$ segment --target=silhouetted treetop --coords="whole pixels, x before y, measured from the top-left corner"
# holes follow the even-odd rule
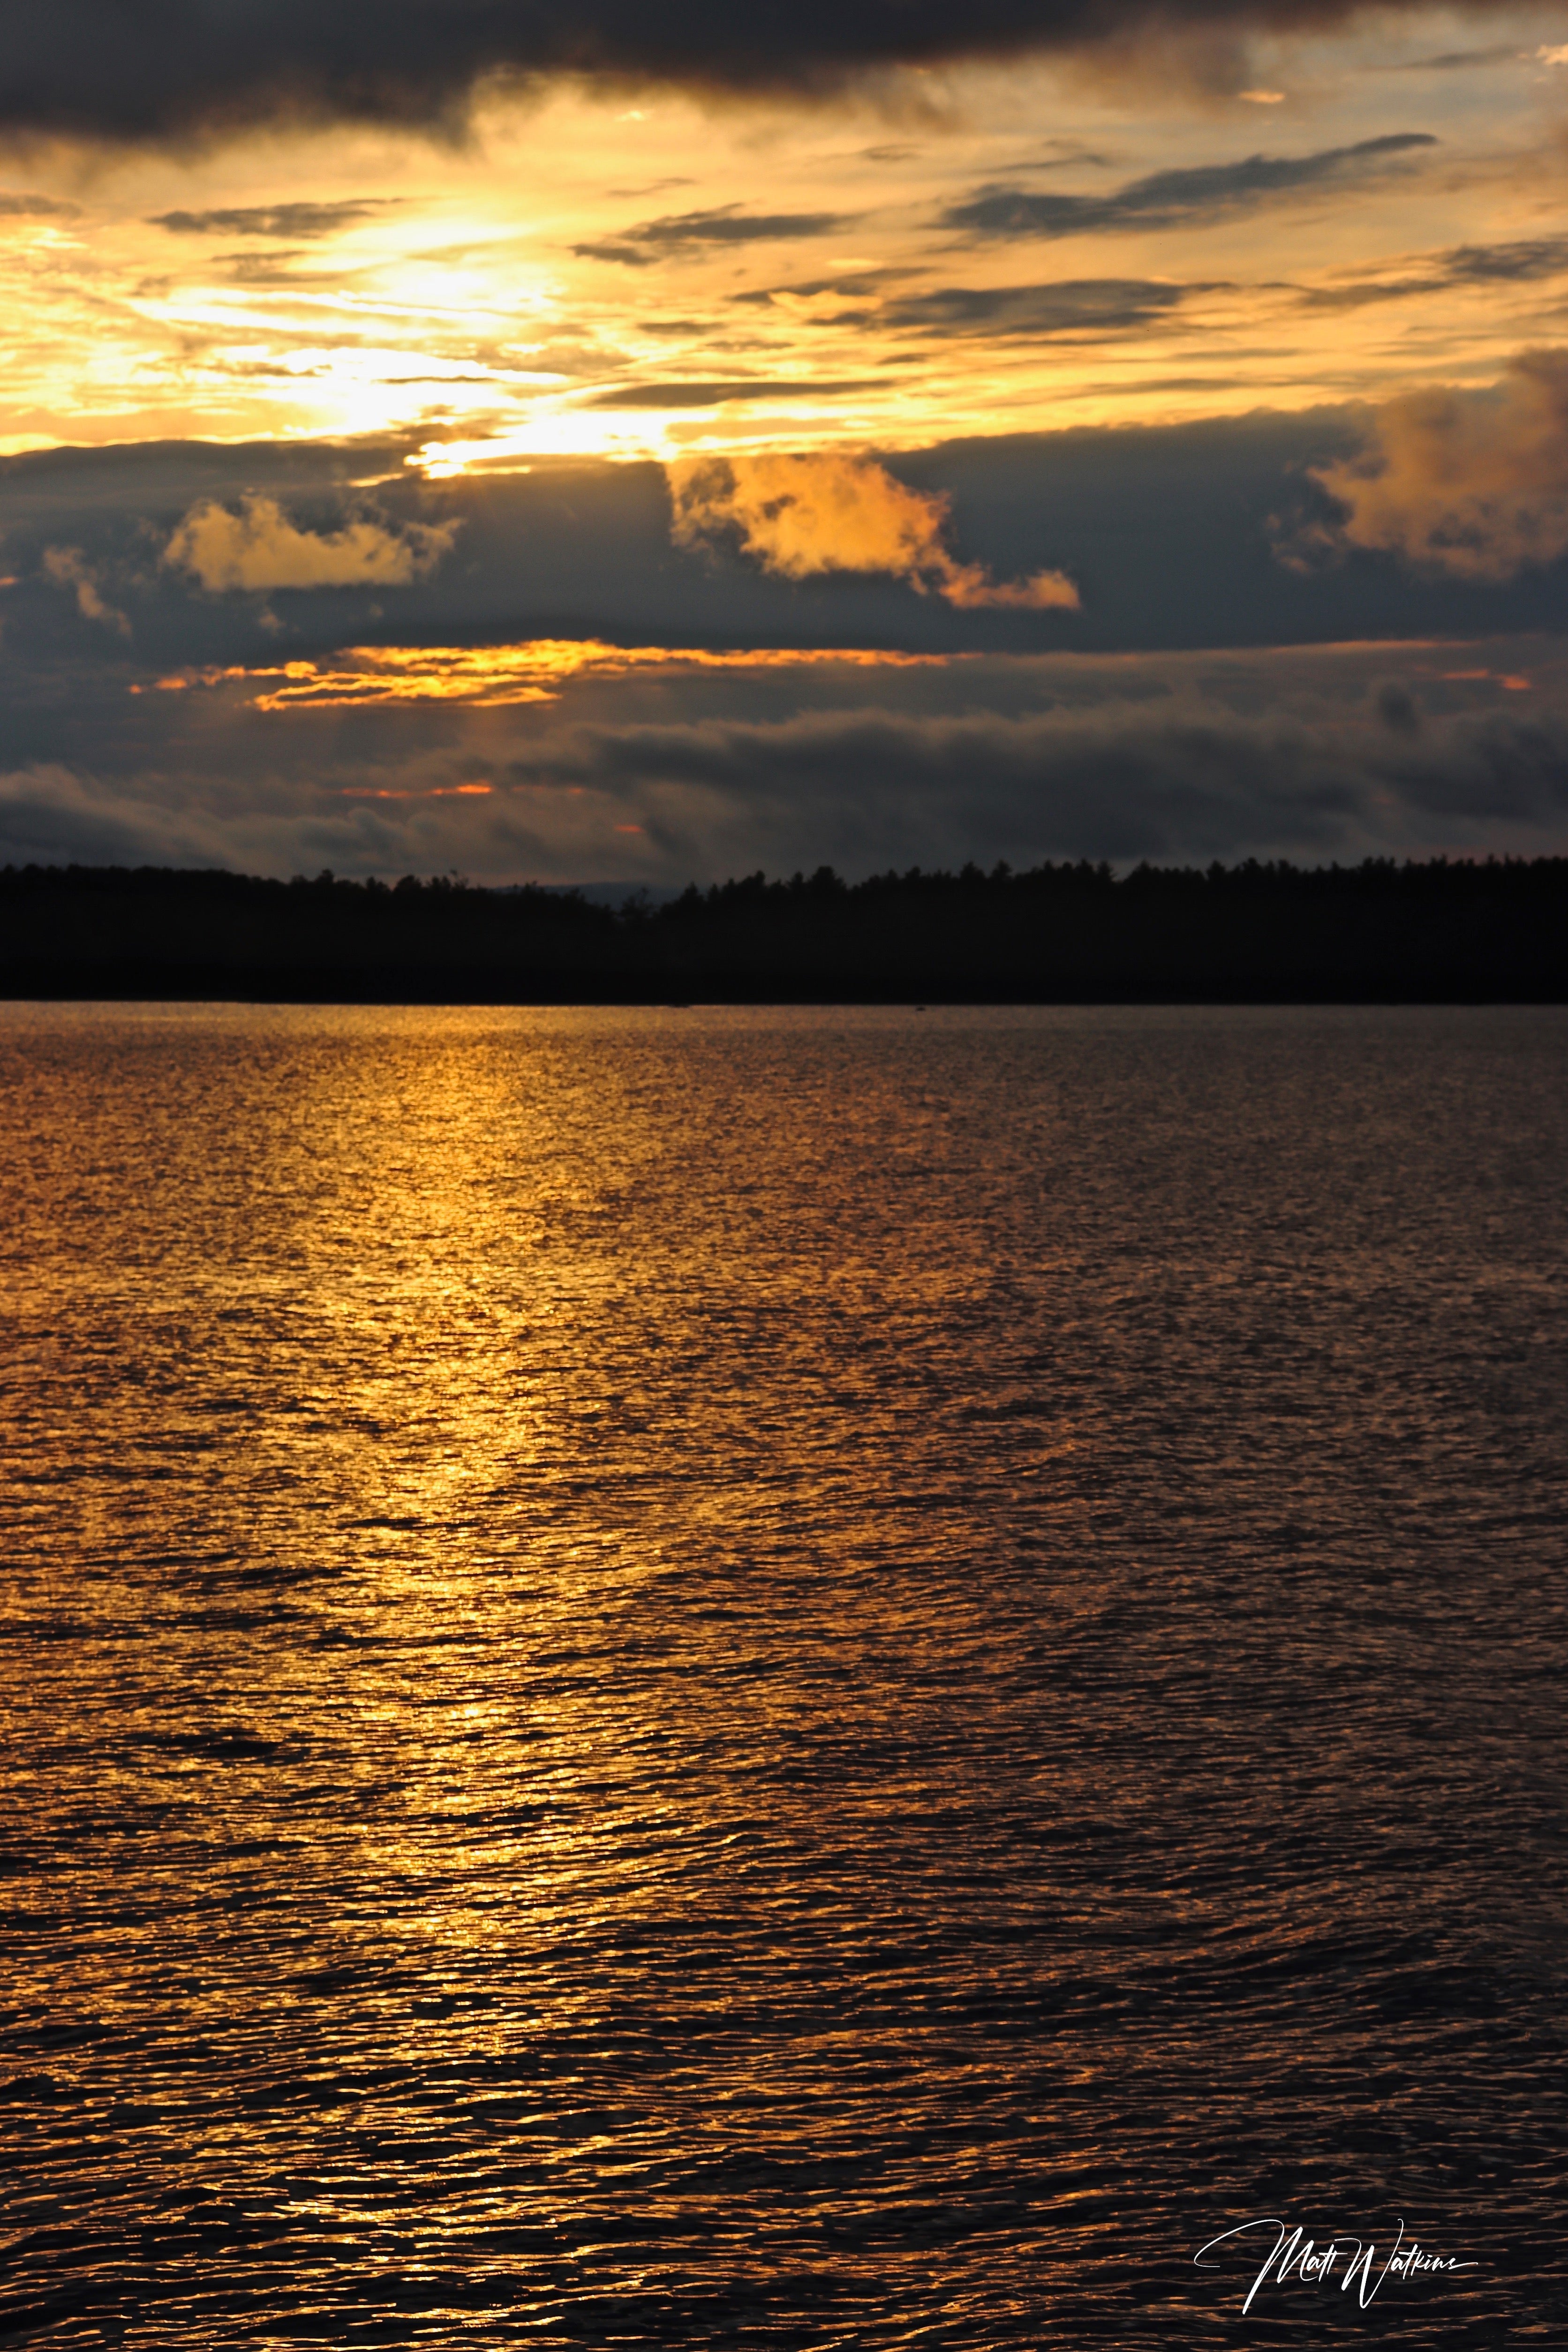
[[[496,890],[451,875],[352,881],[329,871],[284,882],[216,870],[30,866],[0,869],[0,990],[8,994],[439,1001],[1568,1001],[1568,857],[1400,860],[1386,857],[1308,867],[1279,859],[1195,867],[1140,865],[1120,878],[1106,861],[1045,862],[1028,869],[891,870],[850,884],[826,866],[772,880],[762,870],[654,903],[639,893],[617,908],[545,885]]]

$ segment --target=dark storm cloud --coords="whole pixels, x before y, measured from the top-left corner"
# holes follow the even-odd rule
[[[650,266],[661,257],[710,246],[728,246],[811,237],[827,234],[844,225],[843,216],[832,214],[747,215],[732,205],[713,210],[658,218],[637,225],[611,239],[574,245],[572,250],[576,256],[615,261],[636,267]]]
[[[713,407],[727,403],[801,398],[815,399],[884,389],[882,379],[864,379],[818,382],[793,379],[649,383],[624,386],[604,394],[587,404],[592,408],[661,409]]]
[[[1110,278],[1058,281],[997,288],[947,287],[898,299],[879,312],[879,324],[948,337],[967,333],[1004,333],[1041,339],[1124,331],[1151,323],[1175,310],[1194,289],[1163,281]]]
[[[959,611],[886,580],[769,578],[740,560],[673,548],[669,495],[659,467],[542,463],[529,477],[355,488],[367,474],[397,471],[397,445],[40,453],[0,465],[7,589],[0,596],[0,858],[216,863],[250,871],[463,872],[496,880],[633,872],[659,882],[834,863],[845,870],[1058,856],[1200,860],[1568,846],[1568,656],[1553,638],[1568,563],[1507,584],[1413,578],[1390,556],[1354,548],[1327,572],[1292,573],[1271,552],[1273,521],[1305,465],[1360,446],[1361,421],[1332,412],[1147,433],[1089,432],[954,445],[886,460],[910,487],[948,496],[954,547],[1007,576],[1051,556],[1069,563],[1086,595],[1082,614]],[[961,661],[654,667],[568,682],[556,702],[486,709],[444,701],[260,710],[288,662],[332,666],[333,649],[366,644],[459,647],[551,635],[637,646],[969,648]],[[247,492],[325,541],[374,510],[388,535],[457,525],[455,559],[398,583],[215,593],[166,555],[183,520],[217,501],[242,522]],[[1522,626],[1538,632],[1489,645],[1451,641]],[[1414,640],[1291,646],[1290,638]],[[203,684],[203,666],[247,673]]]
[[[139,793],[47,762],[0,775],[0,864],[167,864],[195,866],[230,863],[223,853],[224,821],[186,816]]]
[[[753,836],[772,845],[776,864],[798,863],[813,841],[849,866],[917,859],[1085,857],[1117,861],[1227,858],[1260,850],[1329,858],[1389,837],[1462,842],[1468,827],[1502,822],[1547,834],[1568,820],[1568,730],[1556,715],[1542,723],[1488,716],[1430,729],[1419,750],[1394,745],[1387,730],[1278,710],[1248,718],[1192,703],[1152,714],[1111,699],[1099,711],[920,715],[891,709],[801,712],[773,725],[727,718],[671,726],[560,728],[535,756],[511,763],[510,781],[601,792],[659,814],[676,837],[700,822],[699,811],[745,812]]]
[[[405,466],[408,442],[177,444],[29,453],[0,461],[0,570],[18,583],[0,593],[1,650],[12,656],[11,759],[37,677],[86,675],[124,659],[127,679],[149,670],[317,655],[354,643],[459,646],[544,637],[596,637],[625,645],[886,647],[921,653],[1284,645],[1405,636],[1472,636],[1559,625],[1568,559],[1485,580],[1411,565],[1397,550],[1345,540],[1343,508],[1316,478],[1376,453],[1376,411],[1337,408],[1184,425],[975,438],[885,457],[891,477],[951,509],[943,538],[956,560],[1005,582],[1058,567],[1079,585],[1081,611],[963,609],[881,574],[775,578],[724,542],[689,550],[673,544],[670,487],[658,464],[536,460],[531,473],[425,483]],[[274,503],[291,529],[331,540],[359,519],[415,547],[421,532],[458,526],[449,561],[387,586],[320,583],[216,595],[163,557],[188,515],[216,505],[236,517],[261,500]],[[58,758],[61,728],[74,735],[76,685],[61,687],[27,756]],[[80,599],[82,583],[129,630],[90,617]],[[66,551],[79,570],[47,569],[48,551]],[[1293,569],[1279,553],[1300,544],[1310,557]]]
[[[656,10],[638,0],[388,0],[368,16],[361,0],[184,0],[177,9],[148,8],[142,0],[16,0],[7,14],[0,81],[0,131],[126,141],[178,140],[278,119],[363,121],[451,130],[460,126],[476,81],[496,72],[529,79],[568,74],[619,84],[641,79],[718,90],[809,94],[826,92],[861,73],[964,58],[1120,45],[1124,50],[1143,36],[1280,33],[1338,23],[1355,14],[1355,0],[804,0],[790,8],[737,8],[710,0],[672,0]]]
[[[906,673],[725,675],[609,681],[552,705],[489,712],[441,706],[268,718],[199,689],[121,702],[132,723],[100,733],[96,756],[0,761],[0,859],[203,863],[282,873],[330,864],[343,873],[462,869],[480,879],[578,877],[614,861],[668,882],[832,862],[843,870],[1063,857],[1197,862],[1252,855],[1353,858],[1370,853],[1555,848],[1568,836],[1568,733],[1559,677],[1553,707],[1523,716],[1493,708],[1443,709],[1444,688],[1381,677],[1375,653],[1266,656],[1213,668],[1193,657],[1092,663],[1063,659]]]
[[[287,202],[272,205],[171,212],[153,217],[149,224],[180,235],[255,236],[266,238],[322,238],[373,216],[396,200],[346,200],[332,203]]]
[[[993,237],[1050,237],[1134,228],[1159,229],[1206,219],[1224,212],[1248,209],[1282,194],[1352,183],[1395,157],[1438,144],[1431,134],[1391,134],[1295,158],[1274,158],[1258,154],[1234,163],[1168,170],[1136,180],[1103,196],[1034,192],[1009,186],[990,185],[941,215],[942,226]]]
[[[1396,681],[1385,681],[1375,690],[1374,706],[1383,723],[1396,734],[1411,738],[1420,732],[1423,716],[1409,691]]]
[[[342,484],[380,476],[401,477],[413,436],[369,436],[350,441],[266,441],[235,444],[184,440],[42,449],[0,459],[0,544],[13,551],[18,538],[97,519],[110,532],[182,512],[194,499],[205,496],[228,498],[248,489],[293,498],[331,497]]]

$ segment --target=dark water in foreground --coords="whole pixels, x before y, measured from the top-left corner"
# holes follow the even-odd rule
[[[175,2351],[331,2344],[1052,2347],[1384,2342],[1430,2347],[1565,2344],[1563,1745],[1568,1014],[1555,1011],[434,1011],[0,1007],[5,1511],[5,2319],[18,2339]],[[1192,2260],[1205,2239],[1265,2214],[1388,2253],[1396,2226],[1466,2272],[1385,2281],[1373,2304],[1293,2280],[1240,2308],[1272,2231]]]

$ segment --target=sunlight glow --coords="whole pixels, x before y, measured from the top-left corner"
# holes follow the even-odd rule
[[[244,682],[280,681],[250,698],[259,710],[439,701],[485,707],[554,701],[566,683],[578,677],[616,677],[637,668],[762,670],[832,666],[858,668],[942,667],[969,656],[853,648],[762,648],[732,650],[651,646],[618,647],[599,640],[541,639],[497,647],[349,646],[328,667],[306,659],[257,667],[214,667],[156,679],[154,690],[179,691]]]
[[[766,105],[714,110],[673,96],[650,110],[561,88],[526,106],[498,92],[466,147],[434,161],[419,142],[367,131],[247,135],[201,155],[121,154],[84,177],[68,151],[11,163],[19,212],[0,214],[0,347],[7,384],[6,449],[148,439],[395,436],[429,477],[516,469],[537,458],[655,458],[775,449],[911,448],[951,436],[1177,419],[1385,395],[1403,385],[1495,375],[1511,350],[1559,337],[1568,252],[1541,235],[1541,190],[1556,172],[1559,45],[1531,41],[1481,79],[1392,70],[1388,37],[1369,26],[1267,50],[1222,110],[1131,84],[1110,89],[1037,60],[945,76],[939,115],[892,138],[874,102],[772,119]],[[1137,190],[1245,166],[1258,150],[1321,169],[1293,202],[1249,195],[1163,214]],[[1486,240],[1521,257],[1521,275],[1451,268],[1483,224]],[[1417,140],[1410,156],[1371,153],[1391,132]]]

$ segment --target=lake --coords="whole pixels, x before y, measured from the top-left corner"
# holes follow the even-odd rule
[[[1568,1522],[1568,1013],[1561,1009],[434,1009],[0,1005],[6,1810],[3,2107],[12,2150],[2,2323],[41,2342],[170,2351],[355,2344],[800,2347],[1166,2347],[1390,2339],[1439,2349],[1564,2341],[1564,1528]],[[1270,2216],[1339,2251],[1326,2277],[1253,2280],[1277,2236]],[[1356,2239],[1376,2242],[1375,2299],[1343,2285]],[[1385,2267],[1412,2241],[1454,2271]]]

